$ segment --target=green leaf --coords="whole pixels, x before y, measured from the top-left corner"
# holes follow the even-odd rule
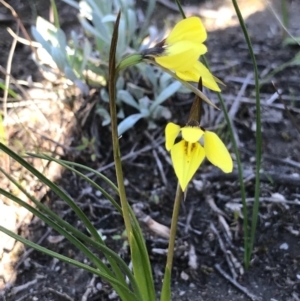
[[[66,50],[68,45],[67,46],[67,41],[65,33],[59,28],[57,28],[55,35],[58,42],[59,47],[63,50]]]
[[[54,24],[56,28],[60,28],[60,24],[59,19],[57,8],[55,1],[56,0],[50,0],[51,2],[51,7],[53,12],[54,20]]]
[[[122,291],[122,295],[125,297],[121,300],[128,301],[140,301],[137,295],[130,291],[129,288],[121,284],[116,278],[109,276],[109,275],[87,265],[60,254],[52,251],[44,247],[38,245],[22,237],[7,229],[0,225],[0,231],[15,239],[32,248],[38,251],[48,255],[59,260],[85,270],[93,274],[97,275],[107,281],[115,287],[119,287]]]
[[[73,83],[78,79],[72,68],[68,67],[70,66],[65,66],[63,70],[66,78],[72,81]]]
[[[141,244],[138,243],[140,238],[135,236],[131,233],[129,237],[131,248],[132,253],[131,254],[134,276],[137,281],[138,286],[142,296],[142,301],[155,301],[155,296],[153,299],[153,285],[152,274],[149,275],[149,271],[146,264],[145,260],[145,256],[148,256],[148,253],[145,254],[144,250],[140,248]]]
[[[59,70],[63,72],[65,68],[66,65],[67,67],[67,64],[64,53],[63,53],[62,49],[61,49],[57,47],[51,47],[51,53],[50,53],[54,61],[59,69]]]
[[[103,243],[97,231],[91,222],[83,212],[79,206],[75,203],[73,199],[55,184],[42,174],[26,161],[19,156],[17,154],[1,143],[0,144],[0,149],[6,153],[39,179],[41,181],[46,185],[62,199],[73,209],[76,214],[83,222],[83,223],[96,241]]]
[[[152,104],[149,109],[151,113],[157,106],[161,105],[165,100],[166,100],[179,90],[181,86],[181,83],[177,81],[175,81],[167,87],[160,93]]]
[[[89,57],[92,51],[92,47],[88,39],[84,39],[83,54],[83,58],[80,69],[80,75],[83,76],[83,72],[86,68],[86,67],[88,60]]]
[[[0,143],[4,143],[2,144],[7,145],[7,137],[5,128],[2,117],[2,114],[0,114]],[[1,152],[0,155],[1,157]]]
[[[9,87],[7,90],[9,95],[12,97],[16,99],[18,98],[18,94],[11,89]],[[2,89],[4,91],[6,88],[5,84],[0,80],[0,89]]]
[[[101,107],[97,109],[96,112],[98,114],[103,118],[102,125],[102,126],[106,126],[110,124],[111,123],[111,119],[109,114],[107,110],[105,108],[101,108]]]
[[[28,154],[31,156],[38,158],[56,162],[60,165],[76,174],[91,184],[92,187],[101,192],[104,197],[108,199],[120,214],[122,215],[122,209],[114,199],[107,191],[97,184],[87,176],[75,169],[73,166],[82,168],[91,172],[106,182],[114,191],[118,193],[118,190],[116,186],[106,177],[102,174],[92,169],[77,163],[65,161],[66,160],[60,160],[46,155]]]
[[[285,46],[290,45],[300,45],[300,37],[288,37],[283,41],[283,45]]]
[[[35,26],[32,26],[31,28],[31,32],[35,40],[42,45],[42,46],[51,56],[51,45],[48,41],[47,42],[44,38],[40,33]]]
[[[77,1],[71,0],[61,0],[64,2],[78,10],[80,9],[79,3]]]
[[[139,105],[130,93],[126,90],[119,90],[117,93],[117,98],[123,102],[133,107],[139,111],[140,109]]]
[[[133,114],[129,116],[123,120],[122,120],[118,126],[118,133],[119,137],[121,135],[128,130],[133,127],[136,122],[142,118],[146,117],[145,116],[144,114],[138,113],[137,114]]]
[[[3,189],[0,189],[0,193],[16,202],[31,212],[42,220],[47,224],[78,246],[78,241],[74,238],[76,237],[87,244],[94,247],[105,255],[119,281],[125,284],[125,279],[119,268],[119,265],[130,281],[135,292],[139,293],[138,287],[134,278],[131,272],[124,261],[114,252],[107,247],[106,247],[104,242],[98,242],[90,238],[73,227],[73,226],[66,222],[53,212],[47,207],[27,192],[22,186],[0,167],[0,171],[24,193],[28,199],[32,201],[38,209],[39,211],[27,203],[24,202]],[[66,164],[61,164],[65,167],[71,170],[90,182],[92,186],[101,191],[105,197],[110,196],[93,181],[76,170],[75,170]],[[111,181],[101,174],[96,171],[92,170],[97,176],[98,175],[108,183],[115,190],[117,189]],[[90,251],[81,244],[79,242],[79,249],[85,253],[88,258],[91,258],[88,255]],[[90,168],[75,163],[64,161],[70,164],[74,164],[79,167],[89,170],[91,170]],[[91,261],[96,261],[96,266],[99,259],[92,254]],[[100,261],[99,263],[102,268],[106,269],[104,265]],[[36,155],[35,157],[45,159],[40,155]],[[118,204],[116,209],[121,210]],[[57,162],[61,161],[57,159],[53,159]],[[117,292],[119,288],[115,288]],[[42,213],[46,213],[46,216]],[[111,272],[107,270],[109,274]]]
[[[171,299],[171,272],[169,268],[167,267],[166,266],[164,277],[163,283],[160,300],[163,301],[170,301]]]

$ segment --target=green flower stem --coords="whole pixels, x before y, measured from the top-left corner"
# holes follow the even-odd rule
[[[120,13],[119,11],[114,28],[111,45],[109,59],[109,81],[108,86],[110,103],[111,125],[113,150],[116,173],[119,192],[123,216],[132,258],[132,264],[134,276],[137,282],[142,297],[141,301],[155,301],[155,291],[149,257],[140,227],[128,202],[126,196],[121,160],[119,141],[117,126],[116,97],[116,80],[118,72],[117,71],[121,69],[116,68],[116,49],[118,37],[118,29],[120,18]],[[138,63],[141,59],[138,57],[133,60]],[[121,68],[122,64],[119,67]]]
[[[141,62],[142,60],[143,59],[141,54],[137,53],[138,54],[134,54],[130,55],[123,59],[122,60],[118,65],[116,71],[117,75],[122,69],[124,69],[137,64]]]
[[[163,283],[161,297],[160,301],[167,301],[171,300],[171,273],[173,262],[174,250],[176,235],[178,218],[179,214],[180,206],[183,195],[182,189],[181,188],[178,181],[177,187],[174,204],[173,212],[172,216],[169,243],[168,249],[167,258]]]
[[[260,96],[260,91],[258,71],[256,60],[251,41],[244,21],[238,5],[236,0],[232,0],[234,7],[240,23],[241,28],[243,32],[248,47],[249,53],[251,57],[254,70],[255,83],[256,99],[256,163],[255,186],[255,199],[253,207],[252,215],[251,232],[250,241],[248,247],[248,257],[245,263],[247,269],[250,262],[251,256],[253,249],[255,237],[257,223],[258,217],[259,204],[260,188],[260,174],[261,162],[262,144],[261,121]]]
[[[116,63],[115,59],[118,36],[118,29],[120,18],[120,11],[115,22],[111,45],[109,59],[109,80],[108,85],[111,122],[112,139],[114,160],[120,199],[123,215],[126,230],[129,237],[132,232],[132,227],[130,219],[129,211],[128,206],[124,184],[124,180],[121,159],[119,141],[118,133],[117,129],[116,92],[116,81],[117,77],[116,68]]]
[[[171,225],[170,235],[168,251],[167,260],[167,264],[166,262],[167,267],[171,270],[173,261],[173,257],[175,241],[176,235],[177,225],[180,207],[182,196],[183,198],[183,193],[179,183],[178,183],[176,192],[174,205],[172,218]]]
[[[233,148],[236,158],[238,169],[239,179],[243,209],[244,221],[243,219],[244,241],[244,261],[246,268],[248,268],[252,250],[254,238],[252,240],[252,237],[255,233],[255,229],[253,233],[253,224],[254,222],[256,227],[257,214],[252,225],[251,233],[251,238],[249,237],[248,230],[248,212],[247,208],[246,199],[245,187],[243,179],[243,170],[240,158],[238,147],[235,139],[233,130],[229,116],[227,111],[226,106],[221,93],[217,93],[218,98],[220,102],[230,134]],[[254,63],[255,72],[256,88],[256,98],[258,106],[257,117],[257,130],[261,131],[260,121],[260,112],[259,91],[258,78],[257,67],[251,43],[244,23],[237,4],[235,0],[232,0],[234,5],[248,44],[249,51],[252,52],[251,56]],[[255,177],[257,182],[256,189],[258,186],[258,191],[257,188],[255,192],[259,197],[259,173],[260,165],[257,169],[258,176]],[[175,0],[178,6],[180,11],[183,18],[186,18],[182,8],[179,0]],[[210,70],[208,63],[204,55],[202,57],[204,63],[206,67]],[[257,142],[260,138],[261,141],[261,133],[257,137]],[[260,158],[259,159],[259,164],[257,160],[257,165],[260,164]],[[257,212],[258,210],[258,205],[257,203]]]

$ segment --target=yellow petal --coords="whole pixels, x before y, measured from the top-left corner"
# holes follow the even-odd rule
[[[195,65],[198,60],[200,55],[206,53],[207,49],[205,45],[202,44],[198,44],[193,41],[181,41],[167,47],[165,52],[160,56],[154,57],[155,61],[162,66],[168,69],[176,71],[185,71],[191,69]]]
[[[233,166],[232,158],[231,157],[226,147],[219,137],[214,133],[213,132],[205,131],[204,136],[204,146],[205,154],[208,160],[214,165],[220,168],[223,172],[227,173],[232,172]]]
[[[202,146],[198,143],[189,143],[183,140],[173,146],[171,150],[171,157],[176,175],[179,181],[179,183],[183,191],[187,190],[186,189],[188,184],[201,164],[205,157],[205,152]]]
[[[180,131],[180,126],[173,123],[168,123],[165,129],[165,138],[166,136],[165,146],[168,152],[169,152],[174,144],[175,140],[178,135]]]
[[[197,61],[193,68],[185,72],[177,71],[176,70],[176,75],[179,77],[183,80],[188,81],[199,82],[200,75],[202,77],[202,81],[203,85],[204,86],[214,91],[220,92],[221,91],[216,82],[213,75],[210,72],[201,62]]]
[[[202,136],[204,132],[202,131],[200,127],[196,127],[186,126],[181,129],[183,139],[191,143],[195,143],[195,142],[199,141]]]
[[[206,30],[205,29],[201,21],[198,17],[192,17],[184,19],[177,23],[166,40],[166,43],[170,45],[180,41],[194,41],[198,43],[202,43],[206,40],[207,36]]]

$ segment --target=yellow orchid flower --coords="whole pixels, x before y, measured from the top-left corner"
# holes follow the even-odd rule
[[[193,126],[187,125],[183,127],[173,123],[168,123],[165,130],[166,142],[166,149],[171,152],[171,157],[176,176],[183,191],[185,191],[190,181],[196,172],[205,157],[214,165],[220,168],[223,172],[227,173],[232,172],[233,166],[232,159],[226,147],[217,135],[212,132],[204,130],[198,126]],[[175,144],[175,140],[181,131],[182,140]],[[199,141],[203,135],[204,145],[202,146]]]
[[[152,57],[157,63],[163,67],[173,71],[180,78],[185,81],[199,82],[200,75],[202,79],[203,86],[215,91],[221,91],[216,82],[221,82],[216,78],[215,78],[205,66],[198,60],[200,56],[207,52],[207,48],[203,43],[207,37],[206,31],[201,21],[198,17],[191,17],[182,20],[177,23],[167,38],[158,44],[153,48],[146,50],[144,57]]]

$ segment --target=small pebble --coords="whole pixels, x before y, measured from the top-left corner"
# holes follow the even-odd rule
[[[102,283],[100,282],[99,281],[96,285],[96,288],[99,292],[102,288]]]
[[[56,266],[54,270],[56,271],[54,272],[57,272],[61,270],[61,268],[58,264],[58,266]]]
[[[95,194],[98,198],[99,197],[102,195],[102,192],[98,190],[95,192]]]
[[[189,279],[189,275],[183,271],[181,273],[181,279],[182,279],[186,281]]]
[[[289,249],[289,245],[286,243],[282,243],[284,244],[281,244],[279,248],[282,250],[288,250]]]

